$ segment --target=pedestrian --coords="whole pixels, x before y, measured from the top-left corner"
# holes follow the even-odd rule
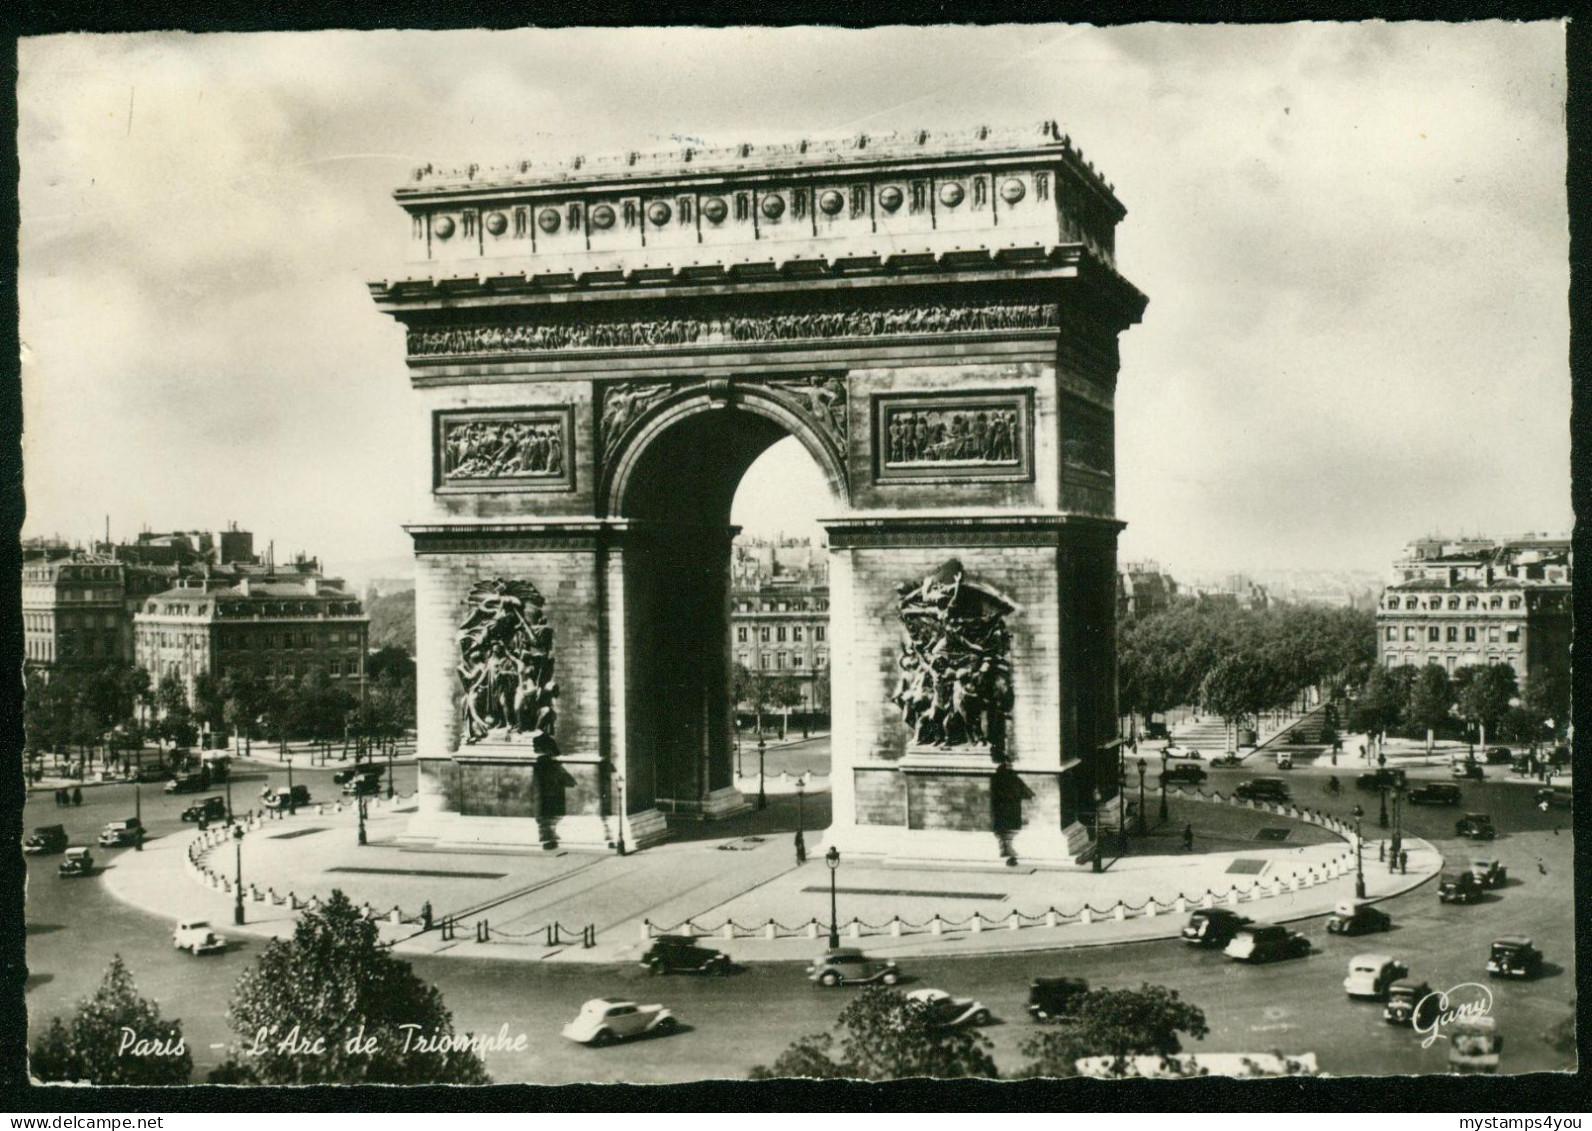
[[[57,807],[59,807],[63,804],[62,799],[62,790],[58,787],[54,792],[54,800]]]
[[[81,788],[74,786],[72,792],[72,806],[81,806],[82,802],[82,795]]]
[[[1194,838],[1194,833],[1191,824],[1186,824],[1183,833],[1183,838],[1184,848],[1186,852],[1192,851]]]
[[[807,856],[804,840],[800,831],[795,835],[795,854],[797,865],[799,866],[804,864]]]
[[[1399,853],[1399,870],[1400,874],[1407,874],[1408,852],[1401,849]]]
[[[1386,841],[1378,841],[1378,859],[1380,863],[1386,860]]]
[[[431,930],[433,925],[433,909],[431,904],[428,899],[423,905],[421,911],[421,918],[424,932]]]

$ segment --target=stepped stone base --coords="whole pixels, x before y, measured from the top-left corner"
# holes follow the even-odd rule
[[[1014,857],[1019,864],[1061,868],[1078,868],[1077,859],[1090,846],[1086,828],[1075,822],[1063,829],[1024,828],[1002,838],[995,833],[939,830],[913,830],[876,826],[831,828],[811,855],[820,856],[832,845],[845,856],[872,857],[895,867],[919,863],[928,866],[942,866],[949,863],[991,864]]]
[[[557,848],[612,849],[617,843],[618,824],[614,818],[589,815],[569,816],[550,821],[513,817],[476,817],[447,812],[418,813],[409,821],[400,842],[446,849],[504,849],[539,851]],[[668,832],[663,814],[654,809],[630,815],[625,823],[626,849],[643,848],[667,839]]]

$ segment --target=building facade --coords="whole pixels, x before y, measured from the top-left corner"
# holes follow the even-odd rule
[[[766,679],[789,679],[802,697],[790,710],[807,714],[827,712],[829,705],[829,595],[825,549],[812,547],[805,541],[781,544],[737,541],[732,571],[731,626],[735,663]],[[753,711],[755,704],[745,699],[737,705],[742,712]]]
[[[183,578],[177,586],[147,598],[135,619],[135,658],[157,682],[172,674],[182,681],[192,699],[195,682],[202,672],[218,679],[249,669],[266,682],[294,680],[320,672],[334,685],[358,697],[363,691],[368,622],[359,601],[343,589],[341,580],[313,576],[294,578],[271,575],[264,578],[218,576]]]
[[[1409,544],[1393,568],[1393,580],[1382,592],[1376,615],[1380,663],[1388,666],[1436,664],[1451,672],[1463,666],[1504,663],[1513,667],[1522,687],[1539,673],[1568,674],[1571,625],[1572,550],[1569,538],[1531,535],[1506,541],[1419,539]]]
[[[132,659],[132,630],[125,606],[126,577],[122,563],[97,554],[70,553],[64,557],[40,557],[24,560],[22,571],[22,614],[24,633],[24,659],[27,671],[44,672],[60,667],[99,664]]]
[[[1178,583],[1154,561],[1125,562],[1118,571],[1117,615],[1118,621],[1147,616],[1171,608],[1178,595]]]

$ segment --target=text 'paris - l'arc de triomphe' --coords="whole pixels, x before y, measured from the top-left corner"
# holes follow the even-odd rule
[[[1111,188],[1052,123],[1031,130],[909,135],[447,169],[423,168],[395,194],[410,227],[408,265],[370,289],[379,308],[404,323],[417,418],[408,443],[428,461],[424,497],[416,501],[419,804],[406,835],[439,845],[650,845],[672,822],[720,818],[746,807],[734,784],[730,601],[731,501],[744,471],[775,441],[794,435],[827,479],[833,748],[831,843],[845,852],[912,858],[1075,861],[1089,846],[1083,818],[1116,793],[1114,418],[1119,333],[1139,320],[1147,300],[1114,270],[1114,228],[1126,213]]]

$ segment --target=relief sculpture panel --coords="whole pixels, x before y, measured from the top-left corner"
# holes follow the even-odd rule
[[[874,443],[878,479],[929,482],[983,479],[1022,480],[1032,477],[1031,397],[1026,393],[1008,394],[941,396],[887,396],[875,398]]]
[[[501,490],[567,490],[573,487],[573,454],[570,447],[572,414],[568,408],[526,409],[440,412],[435,416],[435,488],[442,492]]]
[[[560,691],[554,676],[553,631],[545,616],[545,599],[530,582],[498,578],[477,582],[468,596],[470,612],[456,633],[459,652],[457,670],[462,686],[461,706],[464,741],[468,746],[485,740],[529,743],[536,752],[558,753],[554,739],[557,716],[555,701]]]

